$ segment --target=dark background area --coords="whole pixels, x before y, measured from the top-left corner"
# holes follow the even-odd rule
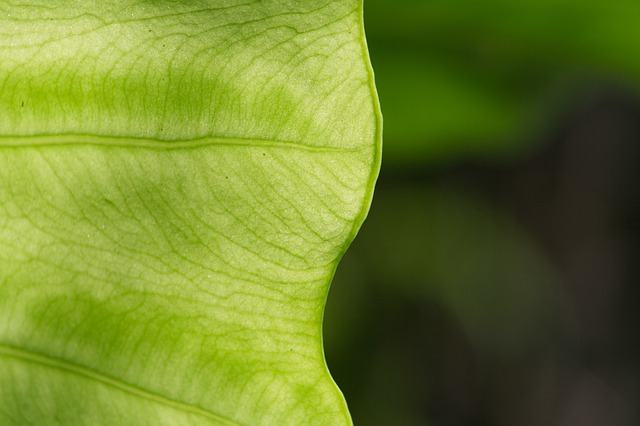
[[[370,215],[341,264],[332,285],[325,317],[325,348],[330,371],[345,394],[356,425],[629,426],[640,424],[640,342],[636,328],[640,315],[640,174],[636,165],[640,163],[640,2],[623,0],[456,0],[365,0],[365,26],[385,121],[383,165]]]

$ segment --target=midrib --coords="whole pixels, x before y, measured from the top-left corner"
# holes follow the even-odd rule
[[[207,146],[226,146],[265,147],[315,152],[356,152],[367,148],[367,146],[354,148],[342,148],[310,145],[292,141],[226,137],[207,137],[185,140],[167,140],[148,138],[75,134],[54,134],[52,135],[16,136],[6,135],[0,135],[0,149],[5,148],[38,147],[66,145],[87,145],[133,147],[139,147],[153,149],[173,150],[195,148]]]

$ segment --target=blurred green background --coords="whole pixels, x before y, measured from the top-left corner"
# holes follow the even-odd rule
[[[625,0],[365,0],[365,24],[385,122],[383,166],[370,216],[340,266],[330,292],[325,321],[326,358],[335,379],[344,392],[356,425],[632,426],[640,424],[640,341],[636,325],[640,317],[640,171],[640,7],[640,2]]]

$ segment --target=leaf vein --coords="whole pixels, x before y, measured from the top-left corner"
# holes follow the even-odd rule
[[[342,148],[330,146],[317,146],[299,142],[270,139],[235,137],[206,137],[183,140],[171,140],[125,136],[112,136],[72,134],[53,134],[51,135],[0,135],[0,148],[40,147],[66,145],[91,145],[123,147],[134,147],[172,150],[197,148],[207,146],[263,147],[316,152],[333,152],[338,153],[357,152],[370,147],[369,145],[351,148]]]
[[[168,406],[178,410],[208,418],[222,424],[230,426],[239,426],[240,424],[230,419],[195,405],[176,400],[141,388],[118,379],[82,366],[76,365],[68,361],[39,353],[22,348],[18,348],[5,344],[0,344],[0,356],[4,356],[42,365],[74,374],[133,395],[142,398]]]

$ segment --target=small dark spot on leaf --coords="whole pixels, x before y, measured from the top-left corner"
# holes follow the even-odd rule
[[[22,101],[21,103],[21,107],[24,107],[25,103],[25,101]]]

